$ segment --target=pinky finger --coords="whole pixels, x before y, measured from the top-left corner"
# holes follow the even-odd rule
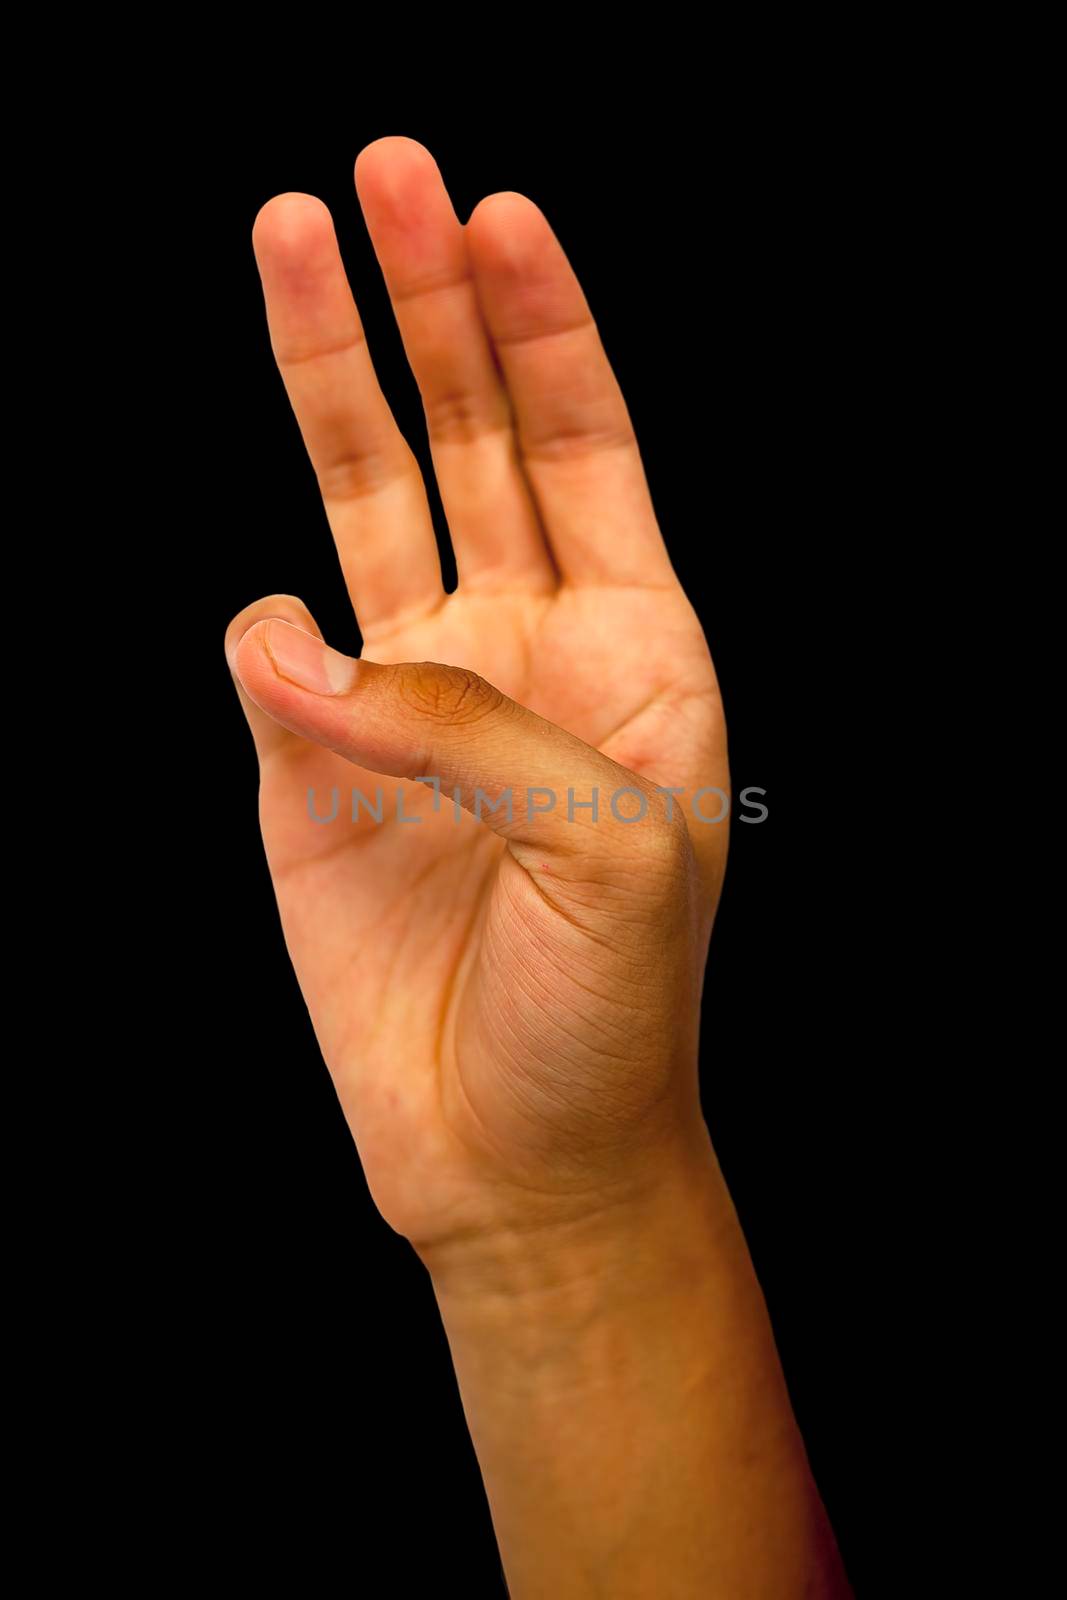
[[[321,631],[303,602],[297,597],[277,594],[255,601],[235,616],[226,629],[224,644],[226,658],[236,690],[250,728],[261,766],[266,757],[287,749],[294,750],[307,744],[306,740],[282,726],[265,712],[248,696],[234,669],[235,650],[246,631],[256,623],[272,618],[283,619],[320,638]]]

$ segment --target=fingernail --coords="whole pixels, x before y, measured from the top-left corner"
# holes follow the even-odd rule
[[[265,642],[276,671],[283,677],[314,693],[325,695],[341,694],[351,688],[355,676],[356,662],[330,648],[318,638],[294,625],[278,619],[270,619],[265,630]]]

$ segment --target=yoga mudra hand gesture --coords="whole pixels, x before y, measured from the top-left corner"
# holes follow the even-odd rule
[[[697,791],[729,788],[723,712],[707,643],[669,561],[627,411],[583,292],[545,216],[518,193],[493,194],[460,223],[431,154],[411,139],[383,138],[359,153],[355,185],[425,410],[433,466],[457,561],[459,588],[445,594],[424,481],[380,388],[326,207],[308,195],[282,194],[263,207],[252,230],[273,350],[315,471],[365,647],[358,661],[329,649],[301,601],[279,594],[249,606],[228,627],[225,650],[259,753],[262,834],[290,955],[377,1206],[426,1264],[438,1294],[514,1600],[537,1596],[827,1595],[846,1592],[787,1399],[761,1297],[699,1107],[697,1049],[701,986],[730,825],[693,812]]]

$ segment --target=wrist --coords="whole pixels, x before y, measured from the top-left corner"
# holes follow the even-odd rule
[[[430,1274],[449,1337],[493,1351],[502,1359],[532,1368],[581,1363],[586,1335],[595,1347],[601,1330],[685,1315],[685,1308],[708,1292],[725,1259],[748,1258],[703,1118],[684,1130],[656,1162],[620,1179],[618,1185],[570,1208],[532,1203],[526,1221],[444,1242],[419,1253]]]
[[[657,1169],[595,1210],[457,1241],[427,1260],[514,1593],[586,1593],[563,1587],[579,1569],[602,1575],[595,1593],[658,1594],[664,1566],[679,1573],[679,1593],[737,1592],[741,1578],[758,1585],[771,1573],[796,1572],[798,1593],[846,1593],[829,1581],[837,1562],[795,1423],[758,1282],[703,1120]],[[744,1507],[743,1516],[725,1539],[715,1532],[719,1501]],[[534,1515],[554,1530],[550,1545],[532,1547],[526,1531]]]

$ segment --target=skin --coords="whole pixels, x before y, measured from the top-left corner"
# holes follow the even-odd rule
[[[365,645],[358,663],[327,650],[301,601],[276,594],[245,609],[226,630],[225,652],[259,752],[261,827],[288,948],[376,1204],[427,1265],[438,1297],[514,1600],[538,1596],[835,1596],[849,1593],[792,1415],[763,1301],[699,1106],[697,1044],[703,970],[725,865],[729,825],[697,821],[692,793],[730,786],[722,702],[706,640],[667,555],[628,414],[582,290],[545,216],[518,193],[489,195],[461,225],[430,152],[409,138],[370,143],[356,159],[356,189],[425,408],[433,465],[456,555],[459,589],[444,594],[424,482],[378,385],[327,209],[310,195],[280,194],[260,211],[252,231],[274,353],[315,471]],[[352,789],[383,801],[383,820],[348,817]],[[525,799],[530,786],[555,791],[555,810],[533,813]],[[600,811],[567,813],[566,791],[587,802],[597,788]],[[306,798],[325,816],[338,789],[338,819],[316,826]],[[511,790],[513,813],[484,809]]]

